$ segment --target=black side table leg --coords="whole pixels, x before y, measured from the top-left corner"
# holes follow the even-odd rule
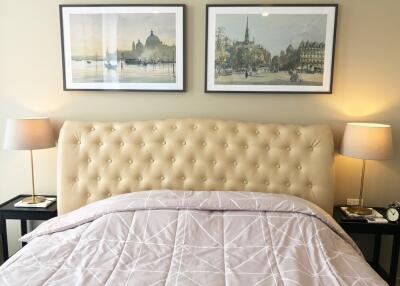
[[[27,222],[28,221],[24,220],[19,221],[21,222],[21,236],[23,236],[23,235],[27,234]],[[24,242],[22,242],[22,246],[24,246],[27,244]]]
[[[6,221],[5,219],[0,219],[0,233],[2,241],[3,254],[3,258],[5,262],[9,257],[8,246],[7,234]]]
[[[392,253],[391,260],[389,278],[389,282],[388,280],[389,285],[395,285],[396,283],[396,277],[398,264],[400,245],[400,234],[397,234],[393,236],[393,240]]]
[[[374,266],[379,265],[380,254],[381,244],[381,234],[375,234],[374,244],[373,259],[373,264],[376,265]]]

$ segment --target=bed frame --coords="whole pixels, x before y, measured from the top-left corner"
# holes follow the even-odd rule
[[[57,178],[58,212],[62,214],[81,207],[89,203],[119,194],[154,189],[251,191],[281,193],[299,196],[315,203],[332,214],[333,204],[332,172],[333,156],[333,137],[329,127],[321,125],[304,126],[248,123],[207,119],[171,119],[156,121],[113,122],[65,122],[60,133],[58,149],[58,174]]]

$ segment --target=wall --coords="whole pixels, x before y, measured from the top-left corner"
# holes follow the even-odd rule
[[[88,1],[22,0],[0,0],[0,142],[3,138],[5,118],[21,116],[38,115],[51,117],[58,127],[64,119],[97,120],[126,120],[180,117],[213,117],[262,122],[299,123],[325,123],[331,125],[339,142],[346,121],[367,121],[387,123],[393,125],[396,154],[395,160],[384,162],[368,162],[366,171],[365,200],[368,205],[383,205],[400,198],[400,84],[399,78],[400,56],[399,18],[400,0],[332,0],[298,1],[290,0],[268,1],[249,1],[263,3],[340,3],[339,13],[333,95],[287,95],[205,94],[203,89],[205,20],[205,1],[157,0],[156,3],[185,3],[187,7],[187,77],[188,89],[186,93],[64,92],[62,88],[62,74],[58,6],[62,3],[130,3],[147,1],[102,0]],[[0,201],[21,193],[30,193],[28,154],[21,152],[8,152],[0,150]],[[335,185],[337,203],[343,203],[347,197],[356,197],[358,191],[361,162],[337,155]],[[55,149],[35,152],[37,188],[43,194],[55,194],[55,174],[56,158]],[[14,238],[10,239],[13,252],[18,248],[15,238],[18,233],[15,224],[8,224]],[[220,0],[209,3],[246,3],[242,0]]]

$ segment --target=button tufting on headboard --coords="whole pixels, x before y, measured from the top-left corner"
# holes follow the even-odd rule
[[[65,122],[60,134],[58,152],[58,177],[57,181],[58,209],[60,214],[70,211],[92,202],[122,193],[154,189],[254,191],[281,193],[296,195],[316,203],[330,213],[333,205],[332,174],[333,150],[333,140],[330,128],[322,125],[304,126],[248,123],[207,119],[171,119],[157,121],[101,123],[97,122]]]

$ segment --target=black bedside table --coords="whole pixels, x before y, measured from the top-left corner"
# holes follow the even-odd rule
[[[396,276],[398,264],[399,257],[400,241],[400,223],[382,223],[378,224],[372,223],[350,222],[343,222],[341,218],[346,217],[340,209],[340,206],[335,206],[333,216],[336,221],[347,233],[351,233],[374,234],[375,236],[374,243],[373,260],[369,263],[381,277],[391,285],[396,285]],[[393,235],[393,243],[391,255],[390,271],[388,273],[381,267],[379,263],[381,243],[381,235]],[[385,208],[374,207],[374,209],[384,215],[386,210]]]
[[[3,252],[5,261],[9,258],[8,245],[6,223],[6,219],[13,219],[20,220],[21,224],[21,234],[24,235],[27,233],[27,220],[47,220],[57,216],[57,203],[55,202],[50,205],[46,208],[32,208],[14,207],[14,204],[26,197],[28,197],[31,195],[19,195],[1,204],[0,205],[0,233],[2,240]],[[55,196],[45,195],[48,197],[57,197]],[[22,246],[26,245],[22,242]]]

